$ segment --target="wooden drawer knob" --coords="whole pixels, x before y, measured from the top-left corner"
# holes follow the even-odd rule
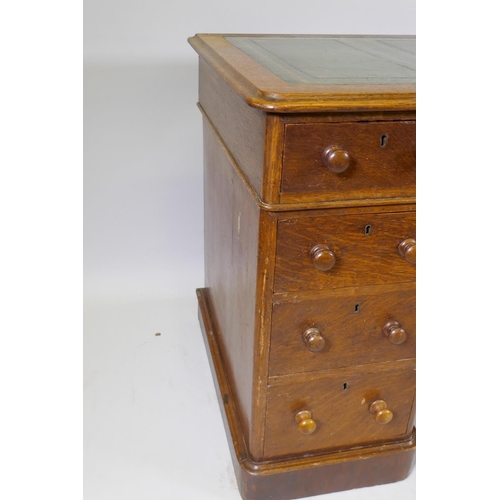
[[[402,241],[398,246],[398,250],[401,256],[405,258],[406,261],[412,264],[416,264],[416,239],[409,238]]]
[[[310,252],[310,257],[312,261],[315,268],[321,271],[327,271],[333,268],[336,261],[335,256],[332,250],[325,245],[316,245]]]
[[[376,400],[370,405],[369,409],[372,414],[374,414],[375,421],[379,424],[386,424],[390,422],[393,417],[393,413],[387,407],[387,403],[383,400]]]
[[[401,326],[399,322],[395,321],[388,321],[383,327],[383,332],[388,338],[389,342],[396,345],[403,343],[406,339],[406,332]]]
[[[310,351],[315,352],[321,351],[325,345],[325,341],[320,332],[317,328],[310,328],[303,332],[303,339],[306,346]]]
[[[298,424],[298,430],[303,434],[309,434],[313,433],[316,429],[316,423],[311,417],[311,412],[307,411],[301,411],[295,415],[295,419]]]
[[[350,163],[350,156],[347,151],[335,146],[329,146],[323,151],[322,156],[322,161],[325,166],[331,171],[335,173],[341,173],[345,171],[349,167]]]

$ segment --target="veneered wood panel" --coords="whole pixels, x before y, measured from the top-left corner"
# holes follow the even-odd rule
[[[221,137],[224,143],[238,164],[241,170],[257,193],[262,197],[265,131],[265,113],[248,106],[220,76],[200,57],[199,68],[199,98],[200,104]]]
[[[333,289],[351,286],[358,286],[415,281],[415,267],[399,255],[397,247],[400,242],[407,238],[415,238],[416,228],[415,213],[365,213],[361,215],[333,215],[325,211],[323,216],[308,216],[306,212],[302,217],[282,218],[278,221],[277,246],[274,291],[278,293],[311,290]],[[334,252],[336,263],[330,271],[321,271],[316,269],[310,259],[310,250],[318,244],[326,245]],[[366,235],[368,225],[371,233]]]
[[[248,443],[248,453],[253,460],[262,459],[264,448],[265,411],[267,399],[267,385],[270,337],[272,314],[272,293],[274,276],[276,232],[277,226],[277,218],[275,213],[260,210],[260,225],[259,229],[257,279],[256,294],[255,329],[253,353],[247,352],[248,357],[253,355],[254,369],[254,396],[251,431]]]
[[[256,297],[259,221],[259,209],[225,154],[209,126],[204,122],[205,259],[205,285],[219,336],[217,340],[221,349],[245,437],[248,443],[253,401],[253,359]]]
[[[379,286],[341,289],[332,293],[328,298],[274,304],[272,326],[269,369],[269,375],[273,376],[384,362],[415,357],[416,338],[415,305],[415,283],[404,283],[396,285]],[[406,340],[398,345],[391,344],[381,329],[390,320],[398,321],[406,332]],[[303,332],[310,328],[317,328],[325,342],[323,349],[317,352],[308,351],[303,338]]]
[[[351,447],[378,442],[387,442],[405,438],[412,409],[415,390],[415,371],[411,369],[399,370],[364,372],[317,377],[309,382],[299,383],[293,382],[271,385],[268,390],[267,423],[265,439],[265,455],[268,459]],[[384,400],[393,414],[393,419],[388,424],[382,425],[376,422],[373,415],[368,408],[375,400]],[[304,435],[299,432],[295,416],[299,411],[309,410],[317,426],[312,434]]]
[[[274,204],[279,203],[283,153],[284,143],[284,133],[285,129],[283,117],[279,115],[267,114],[266,119],[265,150],[265,158],[263,179],[263,186],[261,198],[262,202],[269,204]]]
[[[396,196],[414,197],[416,177],[415,164],[416,151],[415,147],[416,135],[415,121],[384,121],[378,122],[288,124],[285,128],[285,139],[281,188],[281,202],[285,203],[361,199],[389,198]],[[350,159],[349,167],[343,173],[333,173],[322,163],[322,153],[330,145],[348,152]]]

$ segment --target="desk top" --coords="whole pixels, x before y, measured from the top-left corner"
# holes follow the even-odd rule
[[[415,37],[389,36],[240,35],[198,34],[188,40],[196,50],[250,106],[276,112],[320,112],[344,110],[414,110],[416,97],[415,62]]]

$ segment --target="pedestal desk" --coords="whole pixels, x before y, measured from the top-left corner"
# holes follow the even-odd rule
[[[289,499],[403,480],[410,472],[415,452],[415,268],[416,254],[415,195],[415,38],[409,37],[208,35],[196,35],[188,40],[199,55],[199,106],[204,118],[205,287],[197,290],[200,321],[213,373],[241,495],[245,499]]]

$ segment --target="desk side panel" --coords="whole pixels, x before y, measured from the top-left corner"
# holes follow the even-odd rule
[[[249,443],[252,413],[252,404],[254,369],[254,342],[258,253],[259,217],[259,209],[248,190],[234,169],[210,127],[204,119],[204,147],[205,245],[205,285],[208,290],[208,296],[219,336],[217,340],[220,346],[229,381],[246,442]]]

